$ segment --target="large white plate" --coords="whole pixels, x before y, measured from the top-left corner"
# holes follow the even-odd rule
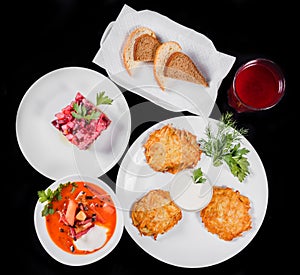
[[[123,232],[124,225],[124,221],[123,214],[121,210],[120,203],[113,190],[104,182],[99,179],[86,176],[78,175],[70,175],[57,180],[48,187],[52,190],[56,190],[60,183],[65,183],[69,181],[83,181],[92,183],[97,185],[106,191],[111,197],[116,208],[117,220],[115,230],[112,237],[104,247],[97,251],[91,254],[83,255],[73,255],[64,251],[54,244],[49,235],[47,229],[45,221],[45,217],[41,215],[44,205],[38,201],[37,202],[34,213],[34,223],[36,232],[39,239],[43,247],[49,255],[59,262],[67,265],[76,266],[86,265],[94,262],[99,260],[103,258],[111,252],[116,246],[120,240]]]
[[[167,173],[158,173],[153,171],[146,163],[143,153],[142,147],[150,132],[160,128],[168,123],[172,123],[174,127],[187,130],[195,134],[198,138],[205,137],[204,131],[208,122],[215,128],[217,120],[210,119],[206,120],[200,117],[194,116],[183,116],[166,120],[158,123],[148,129],[139,137],[135,141],[127,152],[120,167],[117,179],[116,193],[120,201],[125,213],[124,218],[125,227],[131,237],[141,248],[154,257],[166,263],[177,266],[184,267],[202,267],[214,265],[224,261],[234,256],[249,244],[256,234],[261,226],[266,212],[268,197],[268,188],[267,179],[263,165],[256,151],[245,137],[242,137],[242,145],[250,150],[247,156],[250,163],[250,174],[243,183],[239,182],[230,172],[226,165],[219,168],[212,167],[210,158],[202,154],[201,159],[198,164],[214,185],[227,186],[240,191],[241,194],[249,197],[251,204],[252,228],[241,236],[231,241],[223,241],[216,236],[208,232],[203,225],[199,213],[183,211],[183,216],[177,225],[168,232],[162,235],[159,235],[156,241],[149,237],[140,235],[137,229],[132,225],[132,221],[130,215],[130,209],[134,202],[150,190],[158,188],[168,190],[168,185],[174,175]]]
[[[105,173],[113,167],[121,157],[125,150],[129,140],[131,127],[131,119],[128,105],[123,95],[117,86],[108,78],[97,72],[86,68],[76,67],[67,67],[55,70],[45,75],[35,82],[28,90],[24,96],[19,106],[16,119],[16,127],[17,139],[22,152],[29,163],[39,172],[45,176],[52,179],[57,179],[69,174],[82,174],[94,177],[98,177]],[[114,100],[112,105],[99,105],[100,108],[112,121],[110,125],[98,138],[88,150],[80,150],[69,142],[50,122],[55,118],[55,114],[72,101],[78,91],[88,98],[91,102],[95,103],[97,92],[105,91],[105,94]]]

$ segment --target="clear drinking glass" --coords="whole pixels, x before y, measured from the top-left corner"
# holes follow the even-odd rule
[[[267,59],[259,58],[250,61],[241,66],[237,71],[234,77],[233,83],[228,92],[228,102],[230,106],[240,113],[243,112],[259,111],[268,109],[276,105],[282,98],[285,92],[285,78],[279,66],[272,61]]]

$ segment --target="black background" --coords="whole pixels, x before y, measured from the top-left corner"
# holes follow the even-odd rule
[[[16,269],[29,274],[152,274],[156,272],[174,274],[251,274],[272,269],[278,270],[282,268],[287,272],[293,262],[289,247],[296,244],[297,234],[294,223],[298,220],[296,212],[289,220],[286,215],[293,213],[293,192],[290,188],[298,184],[297,169],[291,158],[297,158],[297,110],[295,74],[299,57],[293,50],[297,36],[295,9],[286,1],[251,0],[197,1],[184,0],[176,4],[172,1],[130,1],[108,0],[98,1],[62,0],[42,1],[12,1],[1,3],[1,113],[4,124],[1,135],[2,145],[2,208],[1,212],[2,236],[8,243],[0,248],[5,254],[5,261],[12,261],[6,266],[10,272]],[[91,62],[98,50],[101,37],[107,25],[116,18],[125,3],[137,10],[149,9],[160,13],[179,23],[202,33],[212,40],[217,50],[235,56],[236,60],[231,70],[221,84],[216,103],[221,113],[231,109],[227,104],[227,91],[232,81],[234,73],[241,64],[253,58],[260,57],[268,58],[276,62],[282,69],[286,78],[286,94],[278,105],[272,109],[255,113],[233,114],[239,126],[250,129],[247,137],[258,153],[265,167],[269,186],[269,198],[267,211],[263,224],[255,237],[248,246],[235,256],[219,264],[203,268],[180,268],[162,262],[147,254],[133,241],[125,230],[117,247],[108,255],[98,262],[83,267],[72,267],[61,264],[50,257],[40,244],[35,232],[33,221],[34,208],[37,201],[37,191],[48,187],[53,181],[36,172],[26,160],[20,151],[16,137],[15,124],[17,110],[23,96],[33,83],[46,73],[59,68],[74,66],[89,68],[108,76],[105,70]],[[132,93],[126,91],[124,95],[130,107],[145,100]],[[143,125],[137,129],[132,129],[131,144],[149,125]],[[106,174],[115,181],[118,169],[117,165]]]

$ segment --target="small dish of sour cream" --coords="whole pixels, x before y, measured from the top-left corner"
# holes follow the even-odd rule
[[[170,183],[170,194],[175,203],[183,210],[196,212],[201,210],[208,205],[212,197],[213,191],[213,187],[211,183],[207,177],[204,177],[205,181],[200,183],[196,183],[193,176],[193,170],[184,170],[176,174],[172,179]]]

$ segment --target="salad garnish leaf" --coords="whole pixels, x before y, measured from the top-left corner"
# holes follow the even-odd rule
[[[92,119],[98,119],[101,113],[102,112],[98,111],[92,110],[89,114],[88,111],[84,104],[82,104],[74,103],[73,105],[74,111],[72,112],[72,116],[77,119],[85,119],[88,124]],[[111,105],[113,101],[112,99],[105,95],[105,91],[103,91],[96,94],[96,105],[105,104]]]
[[[241,147],[240,141],[243,135],[247,135],[248,130],[244,128],[237,129],[236,121],[232,118],[233,114],[228,112],[223,114],[217,126],[218,126],[216,133],[214,133],[212,129],[210,124],[206,127],[205,134],[208,139],[202,138],[199,141],[201,148],[206,155],[213,158],[213,166],[220,166],[224,162],[227,164],[232,174],[237,177],[240,182],[242,182],[250,172],[249,169],[249,165],[250,165],[246,156],[249,152],[249,150],[245,148]]]
[[[98,111],[93,110],[89,115],[88,112],[86,108],[83,104],[79,104],[75,103],[74,102],[73,107],[75,111],[72,112],[72,116],[77,119],[85,119],[88,123],[93,119],[98,119],[101,113]]]
[[[114,100],[105,95],[105,91],[103,91],[98,93],[97,92],[96,99],[96,105],[105,104],[111,105],[113,101]]]
[[[202,183],[204,183],[206,180],[206,178],[205,178],[201,169],[202,168],[197,168],[199,169],[195,169],[193,172],[193,180],[195,184]]]
[[[70,185],[72,185],[71,193],[73,193],[77,187],[77,186],[76,182],[68,182],[63,184],[61,183],[58,187],[58,188],[53,191],[49,188],[46,190],[44,190],[38,191],[39,202],[43,203],[46,202],[47,202],[42,211],[42,216],[46,216],[55,212],[53,208],[52,202],[56,200],[58,201],[62,199],[61,194],[62,189],[67,186]]]

